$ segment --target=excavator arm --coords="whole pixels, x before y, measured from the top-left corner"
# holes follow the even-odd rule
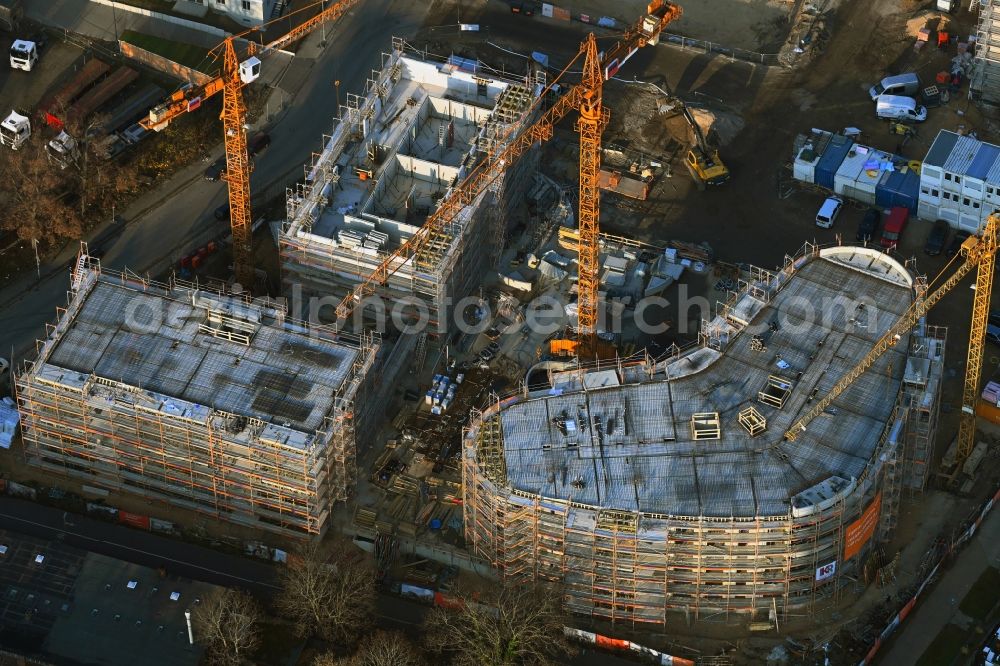
[[[224,75],[220,75],[201,85],[187,86],[177,91],[150,111],[148,116],[138,123],[147,130],[162,131],[174,120],[186,113],[196,110],[205,101],[224,90]],[[336,21],[362,0],[341,0],[303,22],[281,37],[263,46],[255,46],[250,42],[252,48],[259,48],[263,56],[287,46],[307,35],[324,22]],[[288,21],[288,16],[322,6],[323,2],[316,2],[275,21]],[[267,27],[272,21],[230,39],[237,39]]]
[[[339,321],[345,321],[363,299],[375,293],[378,285],[384,285],[395,271],[416,257],[424,246],[450,224],[462,210],[474,201],[520,156],[535,142],[547,141],[551,138],[554,126],[572,110],[581,108],[589,89],[585,82],[571,87],[535,124],[517,136],[497,156],[491,156],[470,173],[451,193],[415,234],[385,259],[371,275],[357,285],[338,305],[336,312]],[[621,39],[600,58],[601,71],[605,79],[612,77],[618,70],[640,47],[655,44],[664,27],[681,16],[681,7],[664,0],[653,0],[648,4],[646,15],[626,31]],[[586,41],[581,47],[581,53],[585,53],[588,45]]]
[[[786,441],[794,441],[813,419],[821,414],[886,352],[901,340],[918,322],[935,305],[975,268],[978,268],[977,291],[973,310],[962,417],[960,425],[959,458],[963,458],[963,445],[967,456],[971,448],[975,424],[974,406],[982,362],[982,352],[989,309],[989,294],[997,245],[997,237],[1000,214],[994,213],[988,219],[981,236],[970,236],[962,245],[961,256],[965,259],[948,278],[923,298],[918,298],[886,332],[858,364],[838,380],[831,390],[783,434]],[[968,441],[963,443],[962,436]]]

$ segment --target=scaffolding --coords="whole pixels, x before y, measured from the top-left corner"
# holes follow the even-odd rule
[[[485,157],[500,150],[533,120],[536,95],[528,78],[517,79],[460,58],[434,59],[394,38],[391,53],[384,54],[381,70],[373,71],[363,95],[349,94],[321,153],[314,154],[306,169],[305,182],[286,192],[286,219],[278,238],[285,292],[298,288],[307,295],[340,298],[373,273],[391,252],[412,237],[457,184]],[[513,209],[521,203],[539,152],[531,150],[447,225],[431,236],[411,262],[397,266],[372,299],[355,310],[355,329],[374,318],[382,331],[389,327],[386,308],[416,300],[427,306],[429,331],[448,332],[447,306],[470,294],[481,280],[482,271],[496,262]]]
[[[979,7],[979,21],[977,27],[975,54],[973,61],[973,70],[970,83],[970,96],[974,99],[993,104],[1000,103],[1000,0],[984,0]]]
[[[154,498],[217,518],[298,536],[324,534],[334,502],[346,500],[355,486],[356,430],[370,427],[354,413],[355,401],[364,384],[378,346],[372,335],[349,336],[290,320],[279,306],[201,289],[197,284],[177,281],[161,284],[102,269],[96,260],[78,270],[71,300],[38,346],[35,360],[26,362],[16,381],[27,463],[81,480],[88,485]]]
[[[473,554],[491,563],[505,579],[562,581],[568,610],[620,623],[665,623],[672,614],[699,621],[753,622],[762,614],[783,621],[831,607],[856,581],[875,544],[892,537],[904,481],[932,454],[945,331],[923,324],[851,387],[794,442],[782,441],[780,433],[900,316],[918,292],[919,281],[890,256],[864,248],[820,248],[809,244],[778,272],[756,271],[719,308],[701,344],[657,358],[552,377],[554,390],[521,391],[472,414],[462,442],[463,506],[466,542]],[[754,349],[752,331],[768,329],[767,354]],[[800,303],[822,304],[811,321],[803,316]],[[849,547],[845,533],[859,535]]]

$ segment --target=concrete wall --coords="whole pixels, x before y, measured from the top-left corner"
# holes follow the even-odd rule
[[[119,44],[122,54],[129,58],[161,72],[182,80],[196,84],[204,84],[211,80],[210,76],[164,57],[127,42],[119,40]]]

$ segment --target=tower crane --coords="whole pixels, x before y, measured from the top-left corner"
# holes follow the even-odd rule
[[[876,360],[896,344],[937,303],[975,268],[977,273],[973,306],[957,446],[958,468],[971,452],[974,444],[976,419],[975,408],[978,396],[985,338],[989,315],[990,299],[1000,223],[1000,211],[995,211],[987,220],[981,235],[969,237],[963,242],[959,254],[951,261],[962,260],[955,271],[929,293],[918,297],[895,323],[882,335],[871,350],[849,371],[839,379],[832,389],[783,434],[785,440],[794,441],[813,419],[820,415],[859,377],[873,365]]]
[[[413,236],[383,260],[373,273],[355,287],[338,306],[336,312],[339,321],[345,321],[360,303],[388,281],[389,277],[408,262],[418,259],[429,240],[441,232],[518,158],[535,143],[550,140],[554,127],[573,109],[580,111],[576,129],[580,133],[579,234],[578,328],[581,344],[580,357],[592,357],[595,348],[598,311],[599,176],[601,152],[601,134],[609,119],[609,113],[602,105],[602,87],[639,48],[657,43],[660,34],[666,25],[682,16],[680,6],[664,0],[650,0],[646,14],[627,30],[613,47],[602,53],[598,52],[595,36],[591,33],[581,46],[580,53],[585,58],[581,82],[571,87],[531,126],[513,138],[503,150],[480,163],[443,201]]]
[[[268,22],[239,34],[229,36],[209,53],[217,59],[221,53],[223,59],[221,74],[204,84],[182,88],[151,110],[147,118],[139,123],[147,130],[161,131],[181,115],[196,110],[206,99],[223,92],[222,120],[225,140],[226,168],[224,178],[228,185],[230,217],[233,240],[234,269],[236,280],[247,288],[254,283],[249,177],[251,169],[247,153],[245,122],[246,110],[241,89],[260,75],[261,60],[255,55],[258,51],[264,57],[297,41],[325,22],[338,20],[361,0],[340,0],[300,24],[284,35],[261,47],[246,39],[247,58],[241,62],[236,51],[236,41],[297,13],[324,7],[326,3],[322,0],[308,5],[284,17]]]

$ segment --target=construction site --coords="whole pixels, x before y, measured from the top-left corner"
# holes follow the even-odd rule
[[[371,336],[346,336],[289,319],[279,306],[211,292],[177,280],[163,285],[106,269],[82,255],[73,277],[71,301],[38,344],[38,356],[22,368],[16,383],[25,455],[30,464],[102,487],[158,499],[220,519],[293,535],[322,535],[329,526],[332,504],[347,497],[354,485],[356,436],[373,426],[355,418],[354,403],[374,398],[374,388],[365,384],[378,344]]]
[[[697,619],[742,614],[766,619],[810,612],[845,586],[874,572],[868,559],[873,536],[884,541],[893,532],[901,491],[920,491],[926,482],[943,361],[945,330],[922,325],[869,369],[792,443],[781,438],[818,394],[825,393],[897,320],[918,292],[912,275],[894,258],[860,247],[807,248],[776,273],[758,270],[704,327],[701,342],[658,362],[621,363],[605,370],[550,372],[551,385],[500,399],[472,419],[463,444],[464,527],[467,546],[509,580],[542,579],[562,582],[573,611],[618,621],[665,622],[671,612]],[[805,302],[823,308],[808,312]]]
[[[287,217],[279,236],[282,278],[286,293],[294,287],[307,296],[342,297],[375,272],[402,245],[412,239],[449,190],[488,156],[502,149],[530,122],[537,95],[545,86],[545,76],[515,78],[456,57],[443,60],[424,59],[401,40],[394,40],[391,53],[384,54],[381,70],[373,71],[363,95],[348,93],[323,148],[306,167],[306,181],[287,193]],[[538,159],[524,156],[446,225],[435,228],[410,262],[399,261],[375,293],[389,304],[408,298],[418,298],[430,308],[430,327],[447,331],[448,310],[438,310],[470,294],[497,258],[506,222]]]

